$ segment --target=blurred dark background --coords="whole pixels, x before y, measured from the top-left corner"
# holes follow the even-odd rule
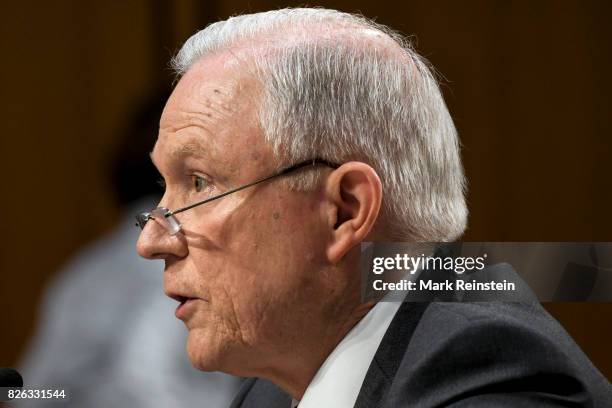
[[[45,285],[71,255],[118,223],[120,199],[113,184],[114,152],[125,140],[126,127],[136,107],[171,88],[172,75],[167,66],[170,56],[188,36],[209,23],[239,13],[304,4],[290,1],[238,0],[208,0],[95,2],[68,0],[57,2],[1,2],[2,23],[0,27],[2,95],[1,99],[0,174],[2,178],[0,268],[0,366],[16,365],[32,334]],[[308,3],[363,14],[413,37],[418,52],[427,57],[445,78],[443,90],[463,143],[463,156],[469,182],[470,223],[464,241],[612,241],[612,183],[609,165],[612,154],[611,90],[612,53],[611,3],[588,1],[403,1],[313,1]],[[604,374],[612,379],[612,304],[548,303],[544,306],[561,322]]]

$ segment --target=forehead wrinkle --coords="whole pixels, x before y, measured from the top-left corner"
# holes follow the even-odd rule
[[[180,130],[187,124],[197,125],[205,129],[217,122],[229,118],[238,111],[239,95],[242,89],[239,79],[223,80],[217,80],[201,70],[191,68],[179,82],[169,100],[168,109],[164,113],[160,124],[165,130],[174,131]]]
[[[169,115],[165,118],[160,126],[160,130],[170,133],[176,133],[180,131],[194,127],[198,128],[208,133],[212,133],[209,128],[215,118],[211,112],[203,112],[195,110],[183,110],[171,116]]]
[[[181,161],[186,158],[191,156],[199,158],[208,159],[207,149],[197,140],[191,140],[186,143],[181,144],[173,147],[167,152],[168,157],[175,161]],[[155,156],[160,154],[158,149],[154,148],[149,155],[155,167],[159,169],[159,163],[156,163]]]
[[[252,142],[254,129],[258,129],[256,110],[259,85],[255,78],[243,70],[241,65],[226,67],[228,59],[225,54],[204,57],[190,68],[180,80],[169,100],[160,122],[160,140],[163,139],[163,153],[166,158],[174,160],[183,158],[187,155],[205,158],[214,169],[217,178],[236,177],[240,172],[243,163],[234,160],[237,154],[236,148]],[[161,164],[162,145],[155,154]],[[192,139],[201,142],[188,144]]]

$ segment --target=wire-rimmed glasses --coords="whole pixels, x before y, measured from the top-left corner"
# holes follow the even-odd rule
[[[322,165],[336,169],[340,165],[322,159],[315,158],[291,166],[271,175],[262,178],[206,199],[172,211],[164,207],[157,207],[150,211],[141,213],[136,216],[136,225],[143,229],[148,221],[153,219],[166,229],[169,234],[174,235],[181,231],[181,225],[174,215],[182,212],[218,199],[233,193],[280,176],[285,175],[299,169],[309,166],[313,166]]]

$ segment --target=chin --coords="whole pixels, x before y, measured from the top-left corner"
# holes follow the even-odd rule
[[[242,344],[229,337],[220,337],[202,328],[190,329],[187,342],[187,354],[192,365],[199,370],[208,372],[217,371],[223,372],[232,375],[245,377],[254,375],[249,368],[252,364],[251,357],[256,354],[245,349]]]
[[[221,357],[222,348],[214,336],[210,336],[205,329],[197,328],[189,331],[187,343],[187,353],[190,361],[194,367],[202,371],[221,371]]]

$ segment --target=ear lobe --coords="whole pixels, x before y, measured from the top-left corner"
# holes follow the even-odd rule
[[[382,198],[382,184],[374,169],[365,163],[357,162],[347,162],[330,174],[326,187],[326,193],[333,206],[334,212],[333,226],[331,233],[332,238],[327,247],[327,258],[332,263],[338,263],[346,253],[365,239],[374,226],[379,214]]]

